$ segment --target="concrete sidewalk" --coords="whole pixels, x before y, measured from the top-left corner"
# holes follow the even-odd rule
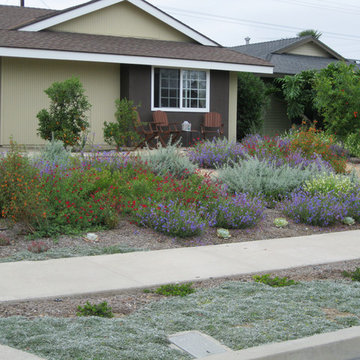
[[[252,273],[263,272],[360,258],[360,230],[299,237],[246,242],[211,246],[195,247],[111,255],[61,259],[45,261],[31,262],[26,261],[0,264],[0,301],[12,301],[51,297],[67,296],[91,293],[115,293],[126,289],[151,287],[167,283],[193,281]]]
[[[12,301],[93,293],[110,293],[132,288],[151,287],[166,283],[201,280],[213,277],[221,277],[260,272],[269,272],[275,270],[349,260],[360,258],[360,230],[292,238],[278,239],[189,248],[185,248],[113,255],[96,256],[33,262],[17,262],[0,264],[0,301]],[[338,355],[351,356],[358,355],[360,333],[359,328],[342,331],[284,343],[267,345],[238,352],[231,352],[219,357],[214,356],[208,358],[223,360],[237,359],[248,360],[303,360],[311,358],[315,360],[349,360]],[[0,360],[42,360],[35,356],[0,344]]]

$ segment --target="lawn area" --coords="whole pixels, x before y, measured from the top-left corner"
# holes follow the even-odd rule
[[[344,281],[320,281],[302,282],[295,285],[277,288],[254,282],[226,282],[216,288],[198,289],[195,293],[182,297],[170,298],[152,303],[128,316],[110,319],[92,317],[70,318],[43,318],[29,319],[20,317],[0,318],[0,343],[35,353],[47,359],[105,360],[122,359],[132,360],[155,359],[189,359],[191,358],[168,347],[167,335],[188,330],[199,330],[215,338],[232,349],[237,350],[262,344],[294,339],[353,326],[360,325],[360,286],[358,282]]]

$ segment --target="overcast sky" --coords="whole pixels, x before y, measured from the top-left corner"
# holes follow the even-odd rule
[[[151,3],[224,46],[233,46],[245,44],[244,38],[249,36],[252,43],[294,37],[300,31],[306,29],[315,29],[323,33],[321,40],[326,44],[346,58],[360,59],[360,34],[358,25],[360,17],[360,0],[225,0],[147,0]],[[25,6],[43,8],[60,9],[87,2],[80,0],[25,0]],[[0,0],[0,4],[7,5],[18,5],[21,0]]]

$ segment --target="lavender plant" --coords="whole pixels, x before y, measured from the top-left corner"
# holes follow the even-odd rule
[[[197,144],[189,150],[188,154],[189,158],[193,163],[197,163],[199,167],[206,168],[215,168],[220,167],[226,164],[230,161],[236,162],[244,158],[247,153],[247,149],[239,143],[225,139],[217,139],[204,141]]]
[[[149,227],[159,232],[167,235],[180,237],[182,238],[200,235],[206,227],[208,223],[200,214],[196,209],[190,207],[186,208],[171,200],[165,204],[160,202],[153,202],[148,205],[143,204],[137,211],[136,215],[140,225]]]
[[[350,202],[345,201],[345,198],[339,200],[339,195],[332,192],[326,194],[322,193],[310,194],[302,190],[293,193],[279,206],[283,213],[297,222],[318,226],[328,226],[333,224],[347,216],[349,216],[349,206]],[[354,209],[356,204],[360,205],[360,197],[359,196],[356,203],[354,198]],[[360,211],[360,206],[359,207],[358,211]]]
[[[227,198],[220,199],[216,202],[212,204],[212,216],[214,219],[213,226],[229,229],[236,229],[252,227],[256,225],[263,217],[263,213],[265,209],[264,203],[258,198],[249,196],[248,194],[236,193],[235,195]]]

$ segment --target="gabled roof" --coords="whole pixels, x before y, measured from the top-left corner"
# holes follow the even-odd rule
[[[295,74],[304,70],[317,69],[321,69],[333,62],[346,60],[342,56],[330,48],[321,41],[310,36],[305,36],[271,41],[267,42],[248,44],[240,46],[232,47],[232,49],[241,53],[262,58],[263,59],[268,61],[274,65],[274,74]],[[327,57],[314,56],[291,54],[286,53],[311,42],[330,55]]]
[[[271,74],[274,66],[262,59],[256,58],[224,48],[149,4],[143,0],[94,0],[85,4],[61,11],[15,7],[0,6],[0,19],[0,56],[9,57],[82,61],[163,66],[181,67],[230,71],[240,71]],[[167,21],[174,21],[178,26],[203,42],[209,42],[209,45],[176,41],[166,41],[124,37],[54,31],[39,30],[43,27],[49,26],[49,20],[57,22],[66,21],[58,16],[74,17],[82,15],[75,11],[90,12],[99,7],[109,6],[124,1],[128,1],[166,18]],[[33,25],[39,26],[38,30],[28,30]]]
[[[184,34],[203,45],[214,46],[219,46],[219,44],[183,23],[166,13],[144,0],[93,0],[83,4],[79,5],[51,14],[46,14],[39,18],[31,20],[27,23],[19,25],[14,29],[25,31],[40,31],[90,13],[122,2],[127,1],[137,7]]]

